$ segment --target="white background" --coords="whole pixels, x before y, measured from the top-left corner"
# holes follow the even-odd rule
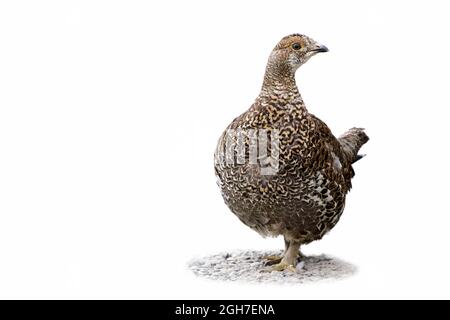
[[[270,299],[333,298],[450,298],[449,213],[448,125],[450,57],[449,22],[446,1],[293,1],[5,1],[0,4],[0,298],[266,298]],[[233,118],[248,108],[258,94],[267,58],[274,45],[286,34],[303,33],[328,46],[331,52],[315,56],[297,72],[298,85],[309,110],[324,120],[337,135],[353,126],[364,126],[372,140],[361,150],[369,155],[355,165],[356,175],[343,217],[335,229],[322,240],[303,248],[306,254],[328,253],[359,266],[358,275],[345,280],[297,286],[277,286],[211,282],[194,277],[185,265],[193,257],[236,249],[282,249],[282,239],[264,239],[240,223],[224,205],[213,175],[213,153],[218,136]]]

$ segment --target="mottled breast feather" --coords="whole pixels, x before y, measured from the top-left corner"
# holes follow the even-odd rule
[[[225,202],[241,221],[264,236],[274,236],[288,233],[292,238],[301,240],[306,243],[319,238],[336,224],[344,208],[345,195],[352,185],[350,181],[353,171],[350,164],[343,156],[341,146],[329,129],[321,120],[308,113],[304,107],[300,97],[293,101],[273,96],[268,100],[259,98],[248,111],[233,120],[227,129],[268,129],[266,130],[278,129],[280,134],[279,155],[279,169],[276,175],[262,175],[258,165],[232,163],[227,164],[220,161],[217,152],[224,151],[227,131],[224,132],[219,140],[216,153],[215,170]],[[248,141],[246,141],[246,159],[248,159]],[[272,152],[268,144],[268,153]]]

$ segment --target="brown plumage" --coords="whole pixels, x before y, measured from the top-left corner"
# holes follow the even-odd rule
[[[297,262],[300,245],[322,238],[325,233],[335,226],[343,212],[346,193],[351,189],[351,179],[354,175],[352,164],[360,158],[357,151],[369,140],[363,129],[353,128],[337,139],[323,121],[308,112],[295,83],[295,73],[298,68],[316,53],[329,50],[305,35],[294,34],[283,38],[272,51],[268,61],[261,92],[254,103],[248,110],[232,121],[220,138],[215,155],[215,173],[225,202],[234,214],[245,224],[264,236],[274,236],[283,235],[285,240],[285,251],[282,257],[275,259],[275,270],[293,269]],[[251,160],[256,151],[261,152],[267,145],[267,153],[259,153],[256,161]],[[264,135],[269,142],[261,146],[258,141]],[[269,162],[269,155],[276,160],[275,164]],[[267,171],[268,162],[275,170]]]

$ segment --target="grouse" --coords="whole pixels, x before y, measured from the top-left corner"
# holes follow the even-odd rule
[[[334,136],[326,124],[307,110],[296,85],[295,76],[296,70],[313,56],[320,52],[328,52],[327,48],[307,36],[299,34],[293,34],[282,38],[270,54],[265,73],[261,92],[249,109],[231,122],[219,139],[214,157],[215,174],[225,203],[243,223],[263,236],[283,236],[285,244],[284,254],[279,257],[274,256],[266,257],[271,270],[288,270],[295,271],[295,267],[301,257],[300,246],[321,238],[336,225],[344,209],[346,195],[351,188],[351,180],[354,175],[352,164],[361,158],[358,151],[369,139],[362,128],[352,128],[338,138]]]

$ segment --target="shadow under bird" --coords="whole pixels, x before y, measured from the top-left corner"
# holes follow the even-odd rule
[[[220,189],[225,202],[230,209],[243,223],[263,236],[275,236],[283,235],[286,249],[281,257],[267,257],[267,265],[271,266],[269,271],[295,270],[296,265],[301,257],[300,246],[321,238],[336,225],[344,209],[346,195],[351,188],[351,180],[354,175],[352,164],[361,158],[357,151],[370,139],[361,128],[352,128],[338,138],[334,136],[326,124],[312,114],[308,112],[296,85],[295,76],[296,70],[313,56],[329,49],[304,35],[294,34],[285,37],[276,45],[269,57],[260,94],[249,109],[231,122],[219,139],[214,159],[215,172]]]

